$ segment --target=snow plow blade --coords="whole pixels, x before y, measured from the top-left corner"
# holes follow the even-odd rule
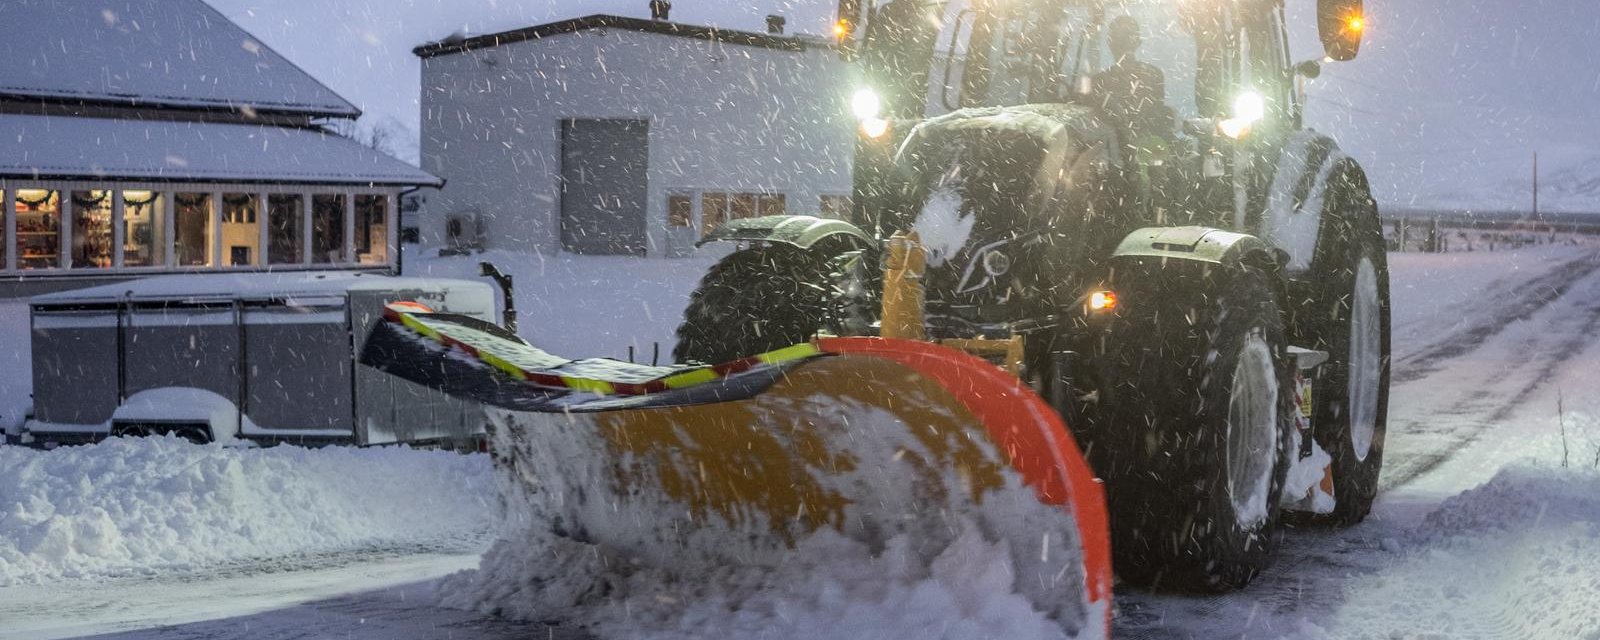
[[[505,499],[546,521],[531,524],[529,536],[550,535],[577,540],[689,581],[696,567],[777,566],[803,540],[826,530],[879,549],[892,538],[905,537],[929,559],[948,546],[958,533],[974,527],[990,541],[1009,543],[1016,590],[1081,638],[1109,633],[1111,571],[1106,512],[1101,489],[1059,416],[1019,380],[986,361],[935,344],[878,338],[828,338],[714,367],[652,367],[602,359],[569,361],[546,354],[493,325],[462,317],[392,309],[367,342],[362,363],[446,393],[484,403],[490,415],[490,446]]]

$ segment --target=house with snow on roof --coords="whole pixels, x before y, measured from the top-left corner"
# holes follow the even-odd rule
[[[361,111],[200,0],[120,0],[93,3],[20,0],[0,3],[0,24],[12,25],[0,56],[0,182],[4,239],[0,244],[0,296],[14,296],[152,274],[326,269],[398,271],[398,199],[412,189],[443,184],[437,177],[332,132],[328,127],[357,118]]]

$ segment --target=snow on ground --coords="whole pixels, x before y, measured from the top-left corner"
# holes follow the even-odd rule
[[[1593,247],[1535,247],[1496,253],[1393,254],[1395,383],[1382,494],[1370,520],[1347,531],[1300,527],[1284,535],[1277,563],[1243,591],[1205,598],[1118,590],[1117,638],[1600,638],[1600,487],[1600,397],[1593,396],[1600,360],[1600,257]],[[1004,577],[1002,556],[983,540],[965,539],[949,551],[949,564],[909,579],[895,574],[893,554],[875,559],[824,544],[750,588],[737,611],[710,592],[635,610],[620,604],[589,629],[524,623],[436,606],[442,573],[476,564],[464,556],[414,561],[390,554],[263,570],[259,563],[222,576],[125,582],[51,580],[40,586],[0,588],[0,636],[68,635],[62,629],[125,629],[119,638],[300,636],[497,638],[688,637],[962,636],[970,621],[997,614],[1016,624],[1029,618],[994,588]],[[646,359],[653,340],[668,354],[678,314],[709,258],[669,261],[567,256],[541,257],[494,253],[483,256],[407,259],[407,275],[474,277],[478,260],[486,257],[516,275],[524,336],[561,354],[625,356],[629,343]],[[0,305],[0,368],[26,367],[26,326],[20,305]],[[76,627],[58,619],[48,600],[76,584],[94,585],[71,615],[101,620],[100,626]],[[385,520],[393,534],[438,519],[413,513]],[[171,603],[210,594],[207,585],[219,586],[209,606],[177,607]],[[0,402],[13,403],[18,391],[0,376]],[[0,446],[0,468],[13,469],[18,452]],[[1012,628],[1015,637],[1049,637],[1049,629]],[[0,472],[0,501],[17,484]],[[17,509],[11,501],[0,512],[1,524]],[[426,494],[422,481],[395,482]],[[0,548],[13,536],[0,524]]]
[[[46,583],[63,579],[147,576],[277,558],[396,547],[477,548],[489,532],[494,497],[487,456],[392,448],[357,449],[334,447],[313,450],[291,446],[251,449],[193,445],[175,437],[134,439],[114,438],[97,444],[44,451],[0,445],[0,586]]]

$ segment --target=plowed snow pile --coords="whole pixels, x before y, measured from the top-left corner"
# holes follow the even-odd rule
[[[1600,535],[1600,470],[1514,465],[1501,470],[1490,482],[1448,499],[1415,530],[1385,546],[1399,546],[1400,555],[1386,571],[1351,582],[1339,618],[1327,629],[1308,627],[1306,637],[1593,638],[1600,627]],[[1422,629],[1433,630],[1435,635],[1411,635]]]
[[[790,560],[773,571],[727,568],[702,572],[692,583],[657,571],[619,572],[616,580],[580,597],[601,602],[576,611],[544,607],[549,600],[567,600],[580,585],[528,580],[529,575],[588,575],[598,563],[627,562],[570,540],[530,536],[523,545],[498,544],[485,556],[482,569],[455,574],[439,584],[443,605],[523,619],[559,619],[588,627],[609,640],[635,639],[670,640],[721,638],[764,640],[836,638],[984,640],[1067,640],[1063,629],[1015,591],[1015,576],[1007,543],[992,542],[967,522],[953,542],[928,561],[902,537],[890,540],[886,549],[875,554],[861,544],[826,530],[800,543]]]
[[[194,445],[175,438],[115,439],[92,445],[44,451],[0,445],[0,586],[68,578],[147,575],[245,560],[416,545],[456,546],[485,537],[490,526],[494,492],[487,456],[392,448],[356,449],[335,447],[311,449],[285,446],[254,450]]]

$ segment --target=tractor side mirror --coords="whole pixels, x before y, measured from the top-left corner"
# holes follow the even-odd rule
[[[1348,61],[1357,58],[1366,26],[1363,0],[1318,0],[1318,30],[1327,58],[1333,61]]]

